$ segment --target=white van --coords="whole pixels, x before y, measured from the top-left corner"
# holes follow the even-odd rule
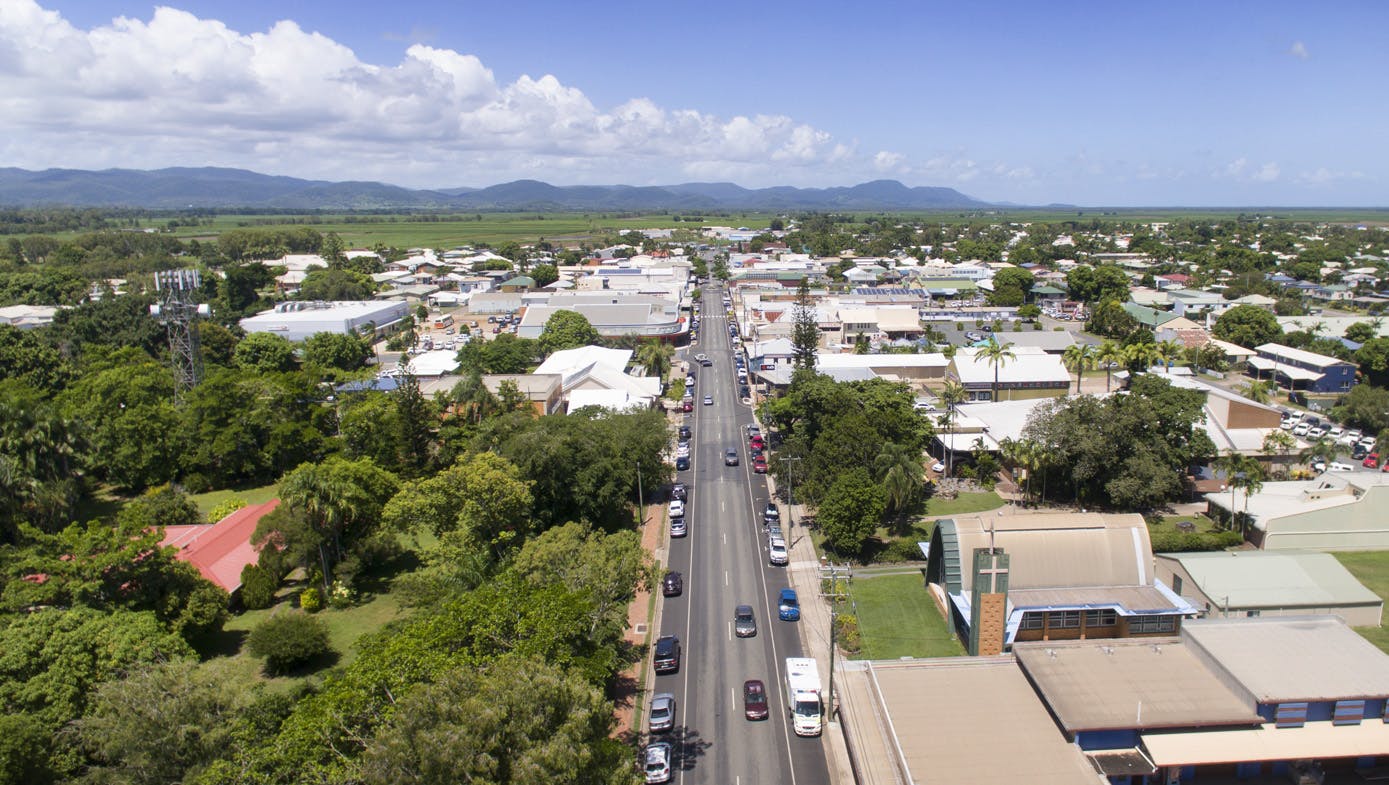
[[[769,560],[770,564],[778,566],[786,566],[789,562],[789,556],[786,544],[782,538],[776,537],[769,538]]]

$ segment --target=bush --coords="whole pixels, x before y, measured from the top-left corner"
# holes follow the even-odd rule
[[[837,615],[837,642],[839,647],[847,653],[852,654],[858,653],[861,648],[861,638],[856,615],[842,613]]]
[[[279,582],[271,572],[257,565],[246,565],[241,574],[241,584],[240,596],[243,607],[249,610],[255,610],[267,608],[273,604],[275,592]]]
[[[1221,550],[1241,544],[1243,540],[1241,533],[1230,531],[1208,532],[1182,532],[1169,529],[1162,529],[1149,532],[1153,552],[1188,552]]]
[[[883,563],[897,563],[918,561],[922,559],[921,551],[917,543],[919,538],[913,537],[894,539],[888,542],[884,548],[877,554],[875,561]]]
[[[299,599],[300,608],[309,613],[315,613],[322,609],[323,603],[322,595],[317,587],[308,587],[301,592]]]
[[[248,502],[244,499],[233,497],[217,505],[208,513],[207,518],[208,522],[213,523],[218,522],[227,516],[247,506]]]
[[[248,647],[252,654],[265,658],[267,669],[274,673],[282,673],[307,663],[329,651],[328,632],[326,626],[321,620],[303,613],[285,612],[271,617],[252,631],[248,639]]]

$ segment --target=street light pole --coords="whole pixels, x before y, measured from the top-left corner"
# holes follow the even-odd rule
[[[635,463],[637,473],[639,502],[639,518],[638,525],[643,526],[645,521],[644,512],[644,502],[642,488],[642,479],[640,467],[640,460]]]
[[[794,468],[793,464],[800,461],[801,457],[782,457],[781,460],[786,468],[788,484],[788,517],[787,521],[788,529],[794,524]]]

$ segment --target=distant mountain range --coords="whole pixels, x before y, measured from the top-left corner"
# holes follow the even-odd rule
[[[266,175],[237,168],[177,168],[150,170],[113,169],[97,171],[58,169],[38,171],[0,167],[0,205],[14,207],[57,206],[146,208],[150,209],[237,208],[294,210],[619,211],[782,210],[921,210],[994,207],[944,187],[908,187],[894,180],[878,180],[850,187],[818,188],[774,187],[750,190],[731,183],[689,183],[666,186],[556,186],[533,180],[522,180],[485,187],[415,190],[374,182],[335,182]]]

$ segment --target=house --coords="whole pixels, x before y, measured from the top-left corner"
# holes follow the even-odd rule
[[[1257,547],[1267,550],[1389,550],[1389,521],[1383,513],[1389,503],[1389,475],[1378,472],[1327,472],[1311,480],[1265,482],[1253,495],[1240,488],[1205,494],[1208,514],[1219,520],[1229,520],[1237,514],[1248,540]]]
[[[1123,310],[1135,319],[1139,325],[1146,327],[1151,330],[1155,331],[1167,323],[1178,318],[1178,314],[1168,311],[1162,311],[1140,305],[1134,302],[1127,302],[1122,305]]]
[[[1345,393],[1355,384],[1357,366],[1353,363],[1324,355],[1275,343],[1266,343],[1254,348],[1258,355],[1248,359],[1247,366],[1257,378],[1273,378],[1280,386],[1315,393]]]
[[[824,374],[849,369],[869,371],[870,378],[919,383],[943,380],[948,360],[941,353],[898,354],[816,353],[816,369]]]
[[[21,305],[0,306],[0,324],[7,324],[22,330],[32,329],[52,323],[57,312],[61,310],[60,306]]]
[[[1380,626],[1383,600],[1364,586],[1332,554],[1292,550],[1280,551],[1238,550],[1232,551],[1156,554],[1157,577],[1209,617],[1246,616],[1250,617],[1325,614],[1338,616],[1353,626]]]
[[[1178,316],[1194,319],[1204,318],[1208,314],[1218,315],[1233,305],[1217,292],[1181,289],[1166,292],[1172,304],[1172,312]]]
[[[563,409],[562,383],[563,375],[558,373],[530,373],[528,374],[487,374],[482,376],[482,382],[492,395],[497,396],[501,394],[504,384],[509,383],[515,387],[518,392],[526,397],[538,417],[555,413]]]
[[[588,406],[598,406],[619,411],[635,408],[648,408],[655,405],[661,393],[662,383],[658,377],[635,377],[623,372],[634,353],[630,350],[610,349],[596,346],[588,346],[553,352],[532,374],[539,375],[560,375],[560,396],[569,411]]]
[[[962,640],[968,640],[970,654],[996,653],[1022,641],[1136,637],[1175,634],[1184,616],[1196,616],[1197,610],[1154,577],[1147,523],[1138,514],[1061,513],[1031,513],[1010,515],[966,516],[938,520],[927,549],[926,584]]]
[[[999,454],[1004,440],[1019,440],[1032,413],[1038,406],[1049,402],[1049,397],[992,402],[982,401],[957,405],[952,417],[947,418],[945,411],[930,411],[935,423],[935,441],[939,446],[942,459],[950,458],[951,463],[967,460],[975,449]]]
[[[527,307],[517,331],[519,337],[538,338],[552,314],[562,310],[572,311],[583,315],[600,335],[606,337],[620,337],[632,335],[659,338],[670,342],[687,333],[688,326],[677,302],[661,297],[615,292],[576,292],[544,295],[544,304],[534,304]]]
[[[161,546],[176,548],[175,558],[192,564],[203,577],[231,594],[240,589],[242,569],[258,562],[258,549],[250,543],[260,519],[272,511],[281,503],[278,498],[265,503],[243,507],[213,524],[178,525],[166,526]]]
[[[1065,395],[1072,380],[1060,357],[1038,349],[1008,344],[1014,356],[1002,360],[996,365],[987,360],[978,348],[963,348],[958,350],[946,370],[946,378],[964,386],[971,401],[993,401],[995,387],[999,401],[1024,399],[1061,397]]]
[[[522,292],[527,291],[536,287],[536,283],[534,279],[528,276],[521,275],[510,278],[501,282],[497,288],[503,292]]]

